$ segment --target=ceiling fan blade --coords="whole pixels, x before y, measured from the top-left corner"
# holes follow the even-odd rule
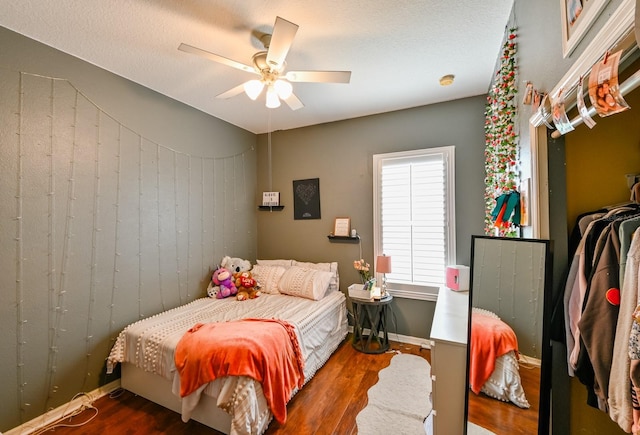
[[[273,33],[269,44],[266,61],[274,69],[281,70],[284,65],[285,60],[299,26],[280,17],[276,17]]]
[[[291,93],[291,94],[288,98],[284,99],[285,103],[290,107],[290,109],[295,111],[304,107],[304,105],[298,98],[295,94]]]
[[[244,92],[244,83],[243,83],[231,89],[216,96],[216,98],[223,99],[227,99],[235,96],[243,92]]]
[[[210,52],[187,44],[181,43],[178,49],[185,52],[198,55],[199,56],[207,58],[216,62],[224,64],[231,67],[251,73],[258,74],[253,67],[241,63],[216,54]]]
[[[286,73],[286,79],[292,82],[309,82],[332,83],[349,83],[350,81],[351,71],[290,71]]]

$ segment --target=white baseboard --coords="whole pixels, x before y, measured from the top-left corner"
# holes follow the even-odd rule
[[[54,422],[63,418],[81,407],[98,399],[121,387],[119,378],[86,394],[56,408],[23,424],[8,431],[3,435],[27,435]]]
[[[392,332],[388,334],[390,340],[396,341],[402,343],[410,344],[414,345],[419,346],[424,349],[430,349],[431,347],[429,339],[421,338],[399,334]],[[353,334],[353,326],[348,326],[348,331]],[[364,335],[369,333],[369,329],[364,329],[363,331]]]

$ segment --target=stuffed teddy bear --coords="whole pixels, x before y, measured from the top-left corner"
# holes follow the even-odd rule
[[[220,265],[228,270],[233,274],[234,274],[251,270],[252,266],[250,261],[239,258],[233,258],[229,256],[224,256],[220,264]]]
[[[222,267],[218,267],[214,272],[212,278],[212,282],[214,286],[212,292],[210,293],[208,292],[210,297],[212,297],[211,293],[215,292],[215,298],[222,299],[231,296],[236,295],[238,291],[233,279],[233,275],[226,268]],[[214,290],[217,288],[217,291]]]
[[[239,273],[234,274],[235,284],[238,290],[236,298],[240,301],[257,298],[261,293],[257,288],[257,282],[249,271],[244,271]]]

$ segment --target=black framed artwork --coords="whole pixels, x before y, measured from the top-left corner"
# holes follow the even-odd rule
[[[295,180],[293,181],[294,205],[294,220],[321,219],[320,203],[319,178],[313,178],[315,179]]]

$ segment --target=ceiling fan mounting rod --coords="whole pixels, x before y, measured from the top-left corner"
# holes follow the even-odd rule
[[[264,50],[268,50],[271,41],[272,35],[270,34],[263,34],[259,39],[263,45],[263,47],[266,49]]]
[[[279,77],[280,71],[276,69],[270,67],[266,60],[267,55],[266,51],[256,53],[252,58],[253,65],[257,72],[259,72],[262,78],[262,81],[267,85],[273,84]]]

